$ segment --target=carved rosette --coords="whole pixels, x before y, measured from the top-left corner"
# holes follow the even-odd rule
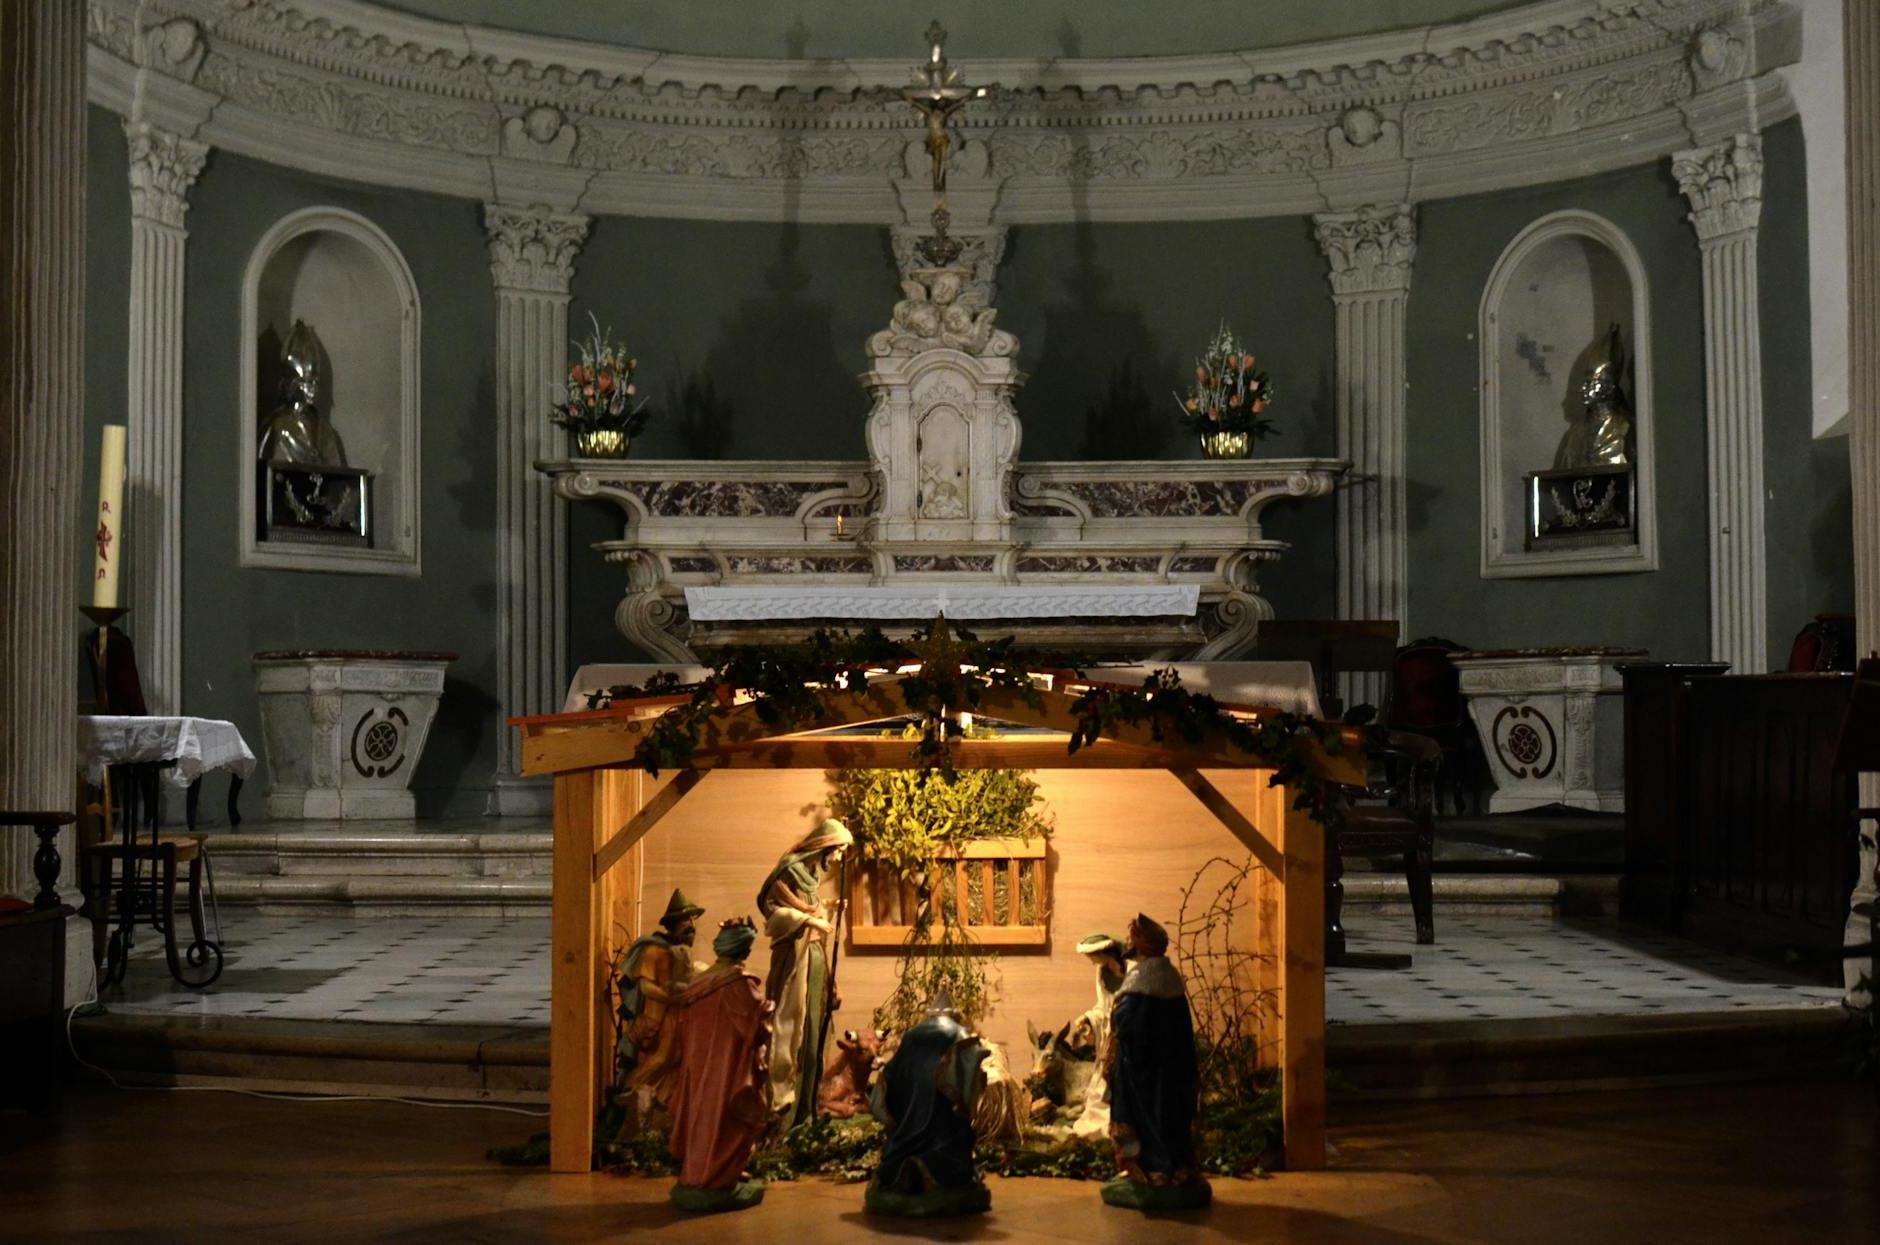
[[[1335,295],[1343,296],[1408,290],[1416,248],[1415,219],[1409,204],[1363,206],[1354,212],[1321,214],[1314,218],[1317,239],[1330,264],[1330,281]]]
[[[491,252],[491,265],[496,288],[567,296],[575,258],[588,233],[590,219],[586,215],[556,212],[544,206],[518,208],[495,204],[485,204],[485,226]]]
[[[1688,216],[1701,241],[1706,243],[1757,228],[1760,216],[1763,162],[1760,136],[1744,133],[1713,146],[1682,151],[1673,156],[1672,172],[1692,208]]]
[[[142,122],[126,122],[132,211],[134,219],[182,229],[188,207],[187,194],[204,167],[209,146]]]

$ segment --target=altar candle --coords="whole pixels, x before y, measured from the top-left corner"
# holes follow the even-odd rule
[[[122,527],[127,428],[121,425],[106,425],[103,431],[98,507],[94,537],[96,550],[92,605],[98,607],[116,607],[118,603],[118,583],[122,552]]]

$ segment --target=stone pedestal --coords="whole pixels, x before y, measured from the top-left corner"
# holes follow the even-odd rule
[[[406,819],[414,816],[416,802],[407,788],[419,761],[443,690],[445,668],[457,655],[443,652],[305,650],[257,653],[254,658],[270,787],[266,808],[269,819]]]
[[[1452,656],[1497,787],[1488,804],[1490,813],[1515,812],[1556,804],[1589,811],[1619,812],[1624,810],[1624,734],[1623,685],[1617,666],[1642,656],[1641,650],[1560,648],[1459,653]]]

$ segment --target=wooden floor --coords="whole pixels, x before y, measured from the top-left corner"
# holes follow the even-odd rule
[[[871,1221],[860,1213],[860,1188],[813,1181],[773,1185],[762,1208],[736,1216],[681,1221],[666,1207],[666,1181],[504,1169],[483,1161],[484,1149],[528,1135],[534,1122],[513,1115],[374,1103],[289,1103],[218,1094],[75,1090],[56,1132],[0,1113],[0,1240],[11,1242],[488,1242],[509,1245],[540,1241],[763,1242],[776,1245],[867,1239],[1105,1242],[1217,1241],[1413,1245],[1425,1242],[1621,1243],[1874,1242],[1880,1219],[1880,1149],[1869,1087],[1844,1083],[1715,1088],[1343,1108],[1334,1122],[1334,1170],[1254,1181],[1218,1181],[1213,1211],[1152,1221],[1100,1205],[1093,1184],[1045,1180],[994,1181],[994,1212],[978,1220],[931,1226]]]

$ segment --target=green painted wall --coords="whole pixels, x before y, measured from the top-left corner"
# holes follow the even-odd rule
[[[1534,188],[1431,202],[1419,208],[1419,247],[1408,311],[1410,630],[1482,647],[1604,643],[1642,647],[1662,659],[1701,659],[1708,655],[1707,477],[1701,270],[1698,248],[1667,162]],[[1487,581],[1479,573],[1479,371],[1477,333],[1480,294],[1496,261],[1513,237],[1540,215],[1571,207],[1597,212],[1621,227],[1641,253],[1651,291],[1660,571],[1640,574]],[[1780,668],[1795,630],[1818,610],[1852,608],[1851,514],[1845,442],[1810,439],[1806,220],[1800,123],[1788,122],[1768,130],[1759,271],[1765,358],[1765,417],[1771,661]]]
[[[457,651],[437,722],[413,784],[423,814],[481,812],[496,754],[495,461],[492,370],[493,306],[487,254],[476,204],[318,179],[219,151],[213,153],[190,199],[184,334],[184,711],[234,721],[258,752],[262,741],[250,656],[258,650],[300,647],[417,648]],[[421,298],[422,578],[244,569],[237,566],[238,492],[250,478],[239,463],[240,283],[260,235],[287,213],[317,203],[356,210],[386,231],[414,272]],[[88,493],[95,486],[97,427],[124,415],[129,256],[128,185],[121,125],[110,113],[91,114],[88,275]],[[247,816],[260,817],[267,783],[263,772],[243,797]]]
[[[259,744],[250,653],[294,646],[441,647],[461,652],[416,786],[426,813],[480,811],[497,744],[493,300],[476,204],[328,181],[216,151],[192,196],[185,331],[185,709],[234,721]],[[1703,371],[1698,252],[1667,169],[1651,165],[1536,189],[1425,203],[1408,321],[1411,628],[1483,646],[1592,642],[1636,644],[1669,659],[1707,652]],[[352,208],[384,228],[415,273],[423,306],[423,578],[413,579],[238,569],[236,559],[240,280],[258,237],[285,213],[319,202]],[[1000,276],[1001,324],[1020,335],[1026,459],[1179,458],[1193,454],[1168,397],[1219,318],[1235,324],[1276,378],[1280,434],[1261,447],[1270,455],[1332,454],[1333,311],[1308,220],[1293,218],[1234,222],[1014,227]],[[1662,571],[1642,575],[1485,582],[1478,573],[1477,311],[1480,291],[1505,244],[1536,217],[1569,205],[1602,213],[1626,231],[1643,255],[1651,282]],[[659,414],[635,451],[647,457],[861,457],[866,398],[856,381],[865,336],[883,324],[897,291],[882,229],[609,218],[596,221],[574,279],[573,330],[584,331],[589,311],[631,343]],[[1851,544],[1845,441],[1809,439],[1807,301],[1799,128],[1772,129],[1762,245],[1772,661],[1808,614],[1851,604]],[[129,227],[123,134],[114,115],[91,112],[89,188],[86,494],[95,486],[97,427],[124,414]],[[583,504],[570,510],[570,655],[574,663],[632,657],[610,622],[622,580],[587,547],[619,532],[611,509]],[[1330,502],[1323,500],[1269,510],[1268,533],[1295,544],[1262,585],[1281,617],[1329,617],[1334,601]]]
[[[1176,458],[1196,456],[1194,444],[1179,432],[1171,395],[1222,317],[1237,327],[1275,377],[1279,433],[1261,446],[1269,456],[1333,453],[1330,393],[1333,312],[1328,298],[1293,299],[1280,291],[1325,290],[1324,267],[1306,221],[1297,218],[1187,224],[1025,226],[1011,230],[999,280],[1000,324],[1018,334],[1027,383],[1018,396],[1025,459]],[[858,226],[797,226],[613,218],[596,221],[573,286],[574,329],[585,332],[590,313],[625,339],[641,361],[644,386],[659,412],[637,444],[645,457],[863,458],[867,399],[855,376],[865,368],[864,339],[884,325],[899,291],[884,229]],[[570,652],[574,664],[633,656],[610,622],[623,582],[588,546],[619,535],[617,511],[585,503],[571,514]],[[1284,617],[1329,617],[1333,601],[1329,502],[1269,509],[1267,534],[1296,543],[1294,551],[1264,578],[1265,593]]]

